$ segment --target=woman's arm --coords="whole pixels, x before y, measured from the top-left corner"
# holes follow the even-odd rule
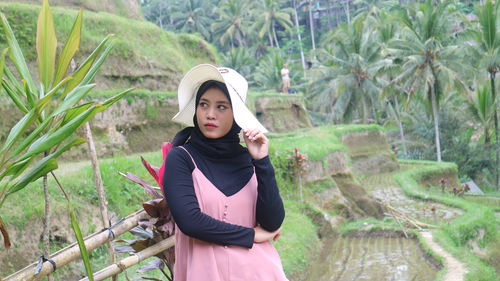
[[[285,216],[285,212],[282,200],[277,186],[273,167],[268,156],[265,157],[265,158],[253,161],[258,183],[258,194],[256,210],[256,218],[258,223],[265,229],[272,232],[280,228]]]
[[[261,227],[271,232],[279,229],[284,219],[285,213],[283,203],[276,183],[274,169],[268,157],[268,151],[269,141],[265,135],[258,129],[248,129],[244,131],[244,139],[250,154],[253,159],[253,164],[255,168],[258,184],[258,194],[256,210],[256,218]]]
[[[218,220],[201,212],[193,186],[192,173],[194,166],[190,158],[185,151],[175,146],[169,153],[166,159],[163,183],[166,198],[173,216],[177,225],[183,233],[194,238],[208,242],[224,245],[235,245],[250,248],[252,248],[254,240],[255,233],[254,229],[231,224]]]

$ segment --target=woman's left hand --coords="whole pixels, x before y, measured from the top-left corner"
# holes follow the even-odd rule
[[[245,129],[243,132],[243,136],[249,152],[251,156],[254,160],[259,160],[267,156],[268,154],[269,141],[262,131],[258,129]]]

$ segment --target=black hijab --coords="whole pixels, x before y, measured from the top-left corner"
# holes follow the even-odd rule
[[[251,158],[246,148],[240,145],[239,133],[241,129],[236,123],[233,117],[233,124],[229,132],[221,138],[213,139],[205,137],[199,128],[195,112],[193,119],[194,127],[188,127],[178,132],[172,142],[176,146],[183,145],[191,153],[195,160],[198,167],[209,180],[220,190],[227,196],[234,194],[246,185],[253,173],[253,166],[251,162]],[[200,99],[207,90],[214,88],[219,89],[223,92],[231,103],[231,100],[226,85],[218,81],[210,80],[203,83],[199,88],[196,95],[195,106],[197,107]]]

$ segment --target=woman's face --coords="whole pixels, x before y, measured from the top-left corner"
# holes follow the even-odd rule
[[[214,88],[210,88],[202,95],[196,108],[196,116],[198,125],[200,130],[204,135],[205,137],[213,139],[219,138],[224,136],[231,130],[233,123],[233,113],[231,105],[227,97],[220,89]]]

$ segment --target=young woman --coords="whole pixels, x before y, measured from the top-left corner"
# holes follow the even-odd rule
[[[246,80],[234,70],[203,64],[195,67],[189,71],[181,81],[178,91],[179,111],[172,120],[191,126],[177,133],[173,141],[174,146],[166,158],[163,182],[165,196],[177,225],[175,250],[176,258],[174,273],[174,281],[223,281],[227,280],[256,281],[278,281],[287,280],[283,271],[279,256],[271,242],[280,236],[280,227],[284,218],[284,208],[274,176],[274,171],[268,156],[269,141],[265,135],[267,131],[246,107],[245,102],[248,86]],[[246,148],[240,145],[239,133],[242,129]]]

